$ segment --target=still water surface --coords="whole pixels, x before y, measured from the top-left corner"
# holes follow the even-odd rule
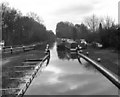
[[[75,54],[70,54],[68,51],[64,50],[59,50],[56,45],[56,42],[54,46],[50,51],[51,51],[51,56],[49,65],[42,71],[44,72],[38,72],[38,73],[36,77],[31,84],[27,91],[25,95],[118,95],[118,89],[106,78],[93,67],[85,61],[86,60],[81,59],[82,64],[78,62],[78,60]]]

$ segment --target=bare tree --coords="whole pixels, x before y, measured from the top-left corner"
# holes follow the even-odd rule
[[[93,14],[92,16],[88,17],[85,18],[85,24],[87,24],[89,28],[90,28],[92,32],[95,32],[97,27],[98,27],[99,23],[99,21],[97,17]]]
[[[104,21],[105,26],[107,29],[113,26],[114,24],[114,20],[108,16],[107,16]]]
[[[43,24],[43,22],[44,22],[42,18],[39,17],[36,13],[32,12],[28,13],[27,12],[27,16],[34,19],[36,21],[41,24]]]

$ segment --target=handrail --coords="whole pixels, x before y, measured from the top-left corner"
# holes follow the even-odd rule
[[[117,75],[112,73],[107,69],[101,65],[101,64],[96,62],[88,57],[77,51],[78,52],[78,56],[82,57],[84,59],[90,63],[98,70],[106,77],[115,85],[120,89],[120,79],[118,75],[117,77]]]
[[[23,97],[25,93],[29,87],[31,83],[35,77],[38,71],[40,70],[40,71],[45,67],[43,66],[42,66],[45,61],[47,60],[47,63],[45,65],[46,67],[49,63],[50,57],[50,50],[48,49],[46,49],[45,55],[46,54],[44,58],[42,60],[40,59],[41,60],[37,62],[36,66],[34,66],[34,68],[33,72],[30,76],[26,81],[24,86],[20,89],[18,88],[14,88],[2,89],[0,90],[4,90],[2,91],[7,90],[14,89],[15,90],[19,89],[20,90],[16,95],[15,93],[16,97]],[[35,58],[34,60],[36,61]],[[38,59],[37,58],[37,60],[38,60]],[[13,79],[14,79],[14,78],[13,77]]]
[[[47,54],[43,59],[43,60],[38,63],[30,79],[26,82],[25,86],[23,86],[23,87],[19,93],[18,93],[16,97],[23,97],[23,96],[27,90],[31,83],[38,71],[38,70],[42,68],[42,64],[45,63],[43,62],[47,60],[46,67],[48,65],[50,58],[50,52],[49,49]]]

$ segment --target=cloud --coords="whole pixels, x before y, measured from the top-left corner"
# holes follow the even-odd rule
[[[75,23],[79,23],[83,22],[82,19],[87,16],[92,16],[90,15],[94,14],[98,16],[107,16],[107,15],[111,17],[116,19],[118,22],[118,1],[120,1],[120,0],[0,0],[0,2],[2,1],[6,1],[11,4],[10,5],[10,6],[20,10],[23,14],[24,15],[29,12],[34,12],[38,14],[39,16],[43,18],[46,25],[48,29],[50,29],[54,30],[56,26],[56,23],[60,21],[69,21]]]
[[[90,12],[94,9],[94,6],[90,5],[85,4],[87,5],[83,4],[78,4],[80,5],[76,4],[78,5],[73,5],[66,7],[60,9],[56,11],[55,12],[56,15],[68,15],[72,14],[77,15],[86,14]]]
[[[120,2],[119,0],[118,7],[118,22],[120,25]]]

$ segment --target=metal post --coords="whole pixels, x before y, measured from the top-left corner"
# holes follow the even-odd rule
[[[12,47],[10,49],[12,55],[13,51],[13,48]]]
[[[25,53],[25,47],[23,45],[23,50]]]

